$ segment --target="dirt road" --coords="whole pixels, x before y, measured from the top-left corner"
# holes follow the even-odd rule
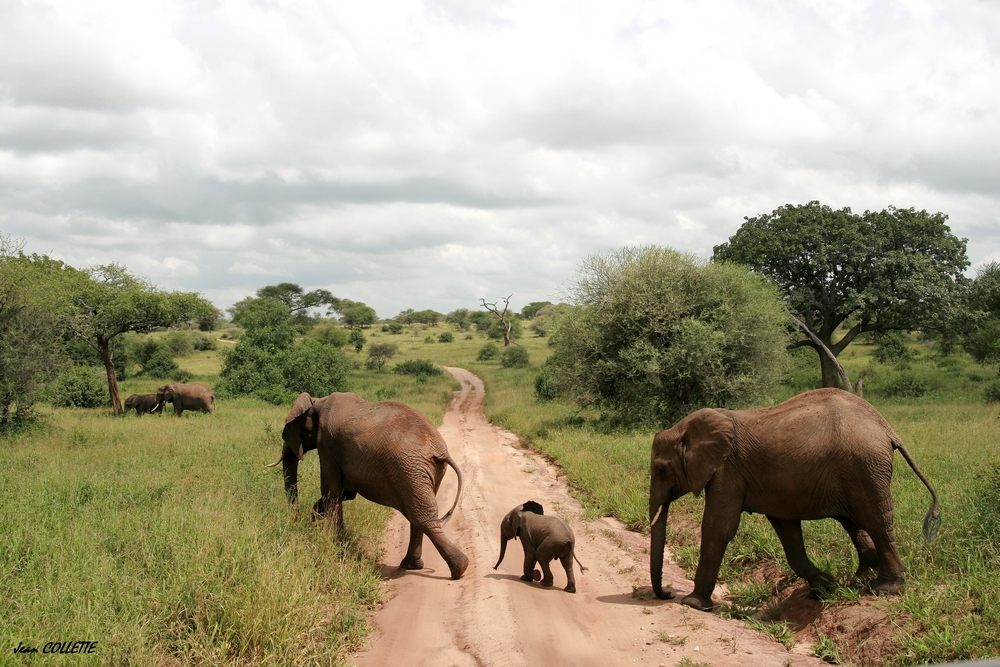
[[[650,595],[645,539],[606,520],[582,521],[579,505],[567,492],[555,469],[536,456],[517,447],[517,437],[490,424],[482,414],[483,383],[464,369],[447,368],[463,385],[447,411],[441,431],[466,480],[461,504],[445,530],[472,562],[462,580],[450,581],[448,568],[427,540],[424,546],[424,571],[400,571],[396,568],[406,550],[408,525],[397,512],[389,527],[383,568],[388,578],[386,602],[374,617],[376,629],[366,649],[348,657],[358,667],[593,665],[675,665],[685,657],[717,667],[827,664],[814,658],[786,651],[784,647],[742,624],[683,607],[676,600],[694,588],[677,566],[665,565],[664,584],[679,594],[673,601],[659,601]],[[576,554],[588,570],[577,574],[577,594],[563,592],[566,576],[557,560],[552,563],[556,586],[547,589],[520,581],[523,554],[519,542],[512,541],[500,570],[492,570],[499,553],[499,525],[506,512],[527,500],[538,500],[547,512],[568,519],[577,536]],[[456,489],[455,476],[449,472],[438,495],[440,505],[450,507]]]

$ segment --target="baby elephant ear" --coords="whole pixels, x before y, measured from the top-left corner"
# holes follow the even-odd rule
[[[688,416],[684,421],[684,434],[678,444],[684,475],[691,492],[698,496],[706,486],[716,471],[724,462],[731,450],[734,433],[734,424],[732,418],[712,409],[702,409]]]
[[[530,500],[525,502],[522,506],[522,511],[535,513],[539,515],[544,515],[544,510],[542,506],[538,503]]]

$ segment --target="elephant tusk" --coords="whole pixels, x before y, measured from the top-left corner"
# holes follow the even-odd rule
[[[276,466],[280,463],[281,463],[284,457],[283,453],[282,455],[279,459],[274,462],[270,464],[268,464],[265,466],[271,468]]]
[[[658,520],[662,512],[663,508],[663,504],[661,504],[658,509],[654,517],[651,521],[650,524],[651,526],[655,524]]]

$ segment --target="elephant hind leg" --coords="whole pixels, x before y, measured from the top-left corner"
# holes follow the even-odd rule
[[[804,579],[814,588],[821,588],[833,582],[833,577],[819,569],[809,558],[806,552],[801,527],[801,522],[797,520],[787,520],[777,519],[769,516],[768,519],[778,536],[781,542],[790,566],[797,575]]]
[[[570,593],[576,593],[575,577],[573,567],[573,552],[572,548],[559,558],[564,568],[567,576],[567,584],[564,590]]]
[[[860,529],[851,519],[844,517],[837,517],[838,521],[848,534],[858,553],[858,567],[854,577],[860,581],[867,581],[875,577],[878,565],[878,556],[874,543],[868,533]]]
[[[452,579],[460,579],[469,567],[469,559],[460,549],[445,536],[439,520],[435,520],[420,529],[431,541],[449,567]]]
[[[407,552],[404,558],[400,564],[400,569],[415,570],[423,569],[424,565],[422,559],[422,546],[424,534],[415,524],[410,523],[410,537]]]

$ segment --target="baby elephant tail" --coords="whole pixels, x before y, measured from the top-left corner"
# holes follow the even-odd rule
[[[923,526],[923,533],[924,539],[928,542],[932,541],[938,533],[941,523],[941,519],[938,507],[938,498],[934,489],[917,465],[913,458],[898,439],[893,439],[893,447],[899,451],[904,459],[929,491],[932,497],[932,505],[924,519]]]
[[[583,565],[576,556],[575,552],[575,548],[573,552],[573,557],[576,562],[579,566],[581,571],[581,573],[586,571],[589,569]]]

